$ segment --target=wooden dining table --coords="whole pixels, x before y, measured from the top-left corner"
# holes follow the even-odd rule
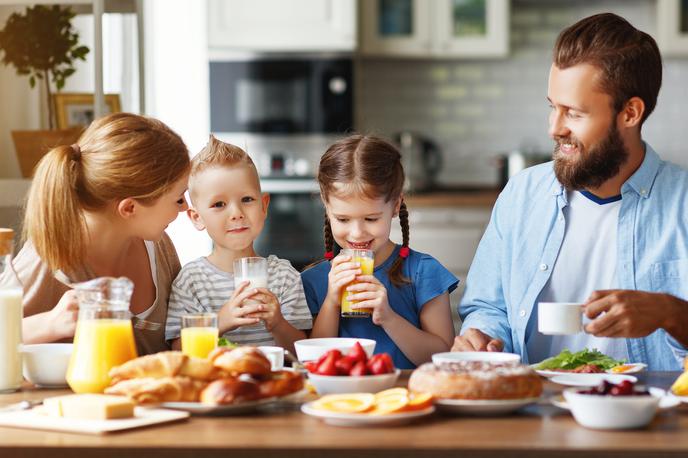
[[[490,417],[436,414],[402,426],[339,427],[330,425],[300,412],[298,405],[288,404],[252,414],[220,417],[195,416],[183,421],[103,435],[91,435],[0,427],[0,458],[106,457],[131,458],[145,457],[228,458],[253,457],[392,457],[546,457],[688,457],[688,403],[669,410],[659,412],[647,428],[629,431],[604,431],[587,429],[577,424],[569,412],[551,405],[547,400],[562,390],[561,386],[546,381],[544,395],[540,403],[528,406],[511,415]],[[0,395],[0,407],[23,400],[34,400],[67,393],[67,390],[46,390],[26,386],[19,392]],[[667,389],[679,374],[671,372],[651,372],[638,375],[642,383]],[[408,381],[409,371],[404,371],[398,383],[402,387]]]

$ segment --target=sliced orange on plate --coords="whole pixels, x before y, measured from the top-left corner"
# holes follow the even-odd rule
[[[370,412],[370,414],[377,415],[382,415],[401,412],[405,410],[409,402],[409,398],[407,393],[401,393],[390,393],[380,397],[376,396],[374,408]]]
[[[368,411],[375,405],[375,395],[368,393],[351,393],[347,394],[337,394],[325,395],[313,403],[313,408],[321,410],[343,413],[363,413]]]
[[[407,406],[407,410],[421,410],[425,409],[429,407],[433,404],[433,395],[429,393],[412,393],[409,402]]]

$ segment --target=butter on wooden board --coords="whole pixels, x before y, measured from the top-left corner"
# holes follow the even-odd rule
[[[128,398],[121,396],[98,394],[74,394],[70,395],[60,396],[44,399],[44,412],[51,416],[57,417],[99,420],[127,418],[133,417],[134,409],[134,405]]]

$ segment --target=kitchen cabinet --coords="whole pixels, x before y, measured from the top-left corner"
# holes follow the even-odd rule
[[[356,45],[356,0],[210,0],[208,4],[208,43],[210,48],[246,51],[268,51],[272,52],[287,51],[353,51]]]
[[[657,25],[658,33],[657,40],[659,48],[664,56],[688,56],[688,0],[658,0],[657,5]]]
[[[467,274],[480,241],[490,219],[492,206],[474,207],[417,207],[409,206],[409,228],[410,248],[431,255],[460,279],[459,287],[450,295],[452,314],[456,331],[461,326],[456,310],[464,291]],[[395,220],[392,227],[391,239],[397,243],[401,243],[402,238],[399,223]]]
[[[361,20],[361,51],[367,55],[404,57],[467,58],[489,58],[506,56],[508,52],[509,36],[509,14],[510,0],[366,0],[361,2],[362,9]]]

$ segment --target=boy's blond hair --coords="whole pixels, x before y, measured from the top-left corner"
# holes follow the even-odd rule
[[[196,182],[195,178],[203,171],[211,167],[230,167],[240,165],[244,165],[252,169],[255,173],[257,182],[259,183],[258,173],[253,161],[247,153],[239,147],[228,143],[222,142],[212,135],[210,135],[208,143],[191,161],[191,170],[189,180],[189,192],[193,200],[194,194],[194,189]]]

